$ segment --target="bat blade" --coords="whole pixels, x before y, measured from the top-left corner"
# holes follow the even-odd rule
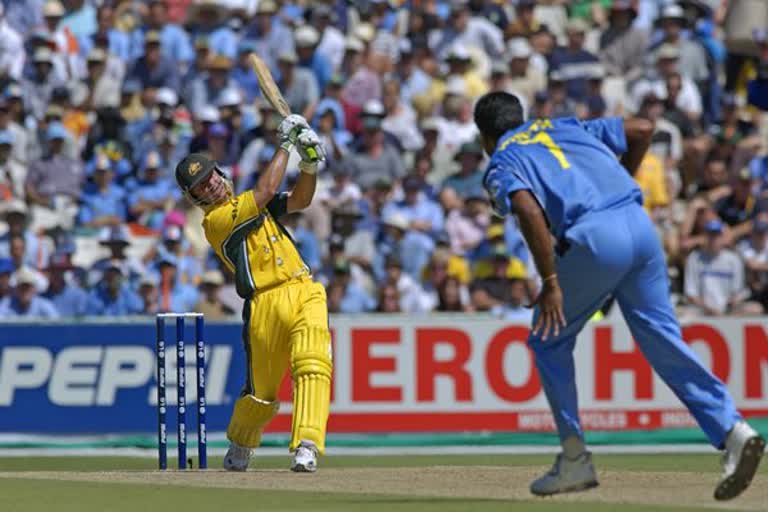
[[[286,117],[290,115],[291,111],[289,106],[283,97],[266,63],[253,52],[250,56],[251,63],[258,80],[262,93],[267,100],[277,111],[281,116]]]

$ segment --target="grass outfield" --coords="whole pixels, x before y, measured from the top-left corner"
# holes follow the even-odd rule
[[[768,465],[764,465],[749,491],[738,499],[723,505],[712,500],[711,494],[719,469],[717,457],[713,455],[681,454],[661,455],[595,455],[602,486],[589,492],[544,499],[532,498],[527,490],[530,479],[550,466],[552,455],[508,455],[378,456],[374,457],[338,456],[322,459],[320,472],[313,475],[296,475],[286,471],[289,457],[255,457],[250,472],[238,474],[212,470],[205,472],[156,472],[154,459],[119,457],[14,457],[0,459],[0,493],[4,510],[16,512],[82,511],[125,512],[241,510],[295,511],[465,511],[546,511],[565,510],[569,512],[614,511],[680,512],[724,508],[735,510],[766,510],[768,506]],[[220,468],[221,458],[210,458],[210,468]]]

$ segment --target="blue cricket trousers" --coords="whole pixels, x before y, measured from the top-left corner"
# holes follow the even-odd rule
[[[567,324],[557,337],[550,336],[545,342],[532,333],[529,339],[541,380],[556,423],[561,440],[574,435],[584,437],[579,421],[573,353],[576,337],[588,320],[610,294],[615,297],[635,339],[644,355],[656,372],[686,406],[715,447],[722,448],[728,432],[741,418],[725,385],[702,365],[695,354],[684,341],[669,298],[669,287],[664,253],[652,222],[640,205],[633,204],[620,208],[587,214],[568,230],[567,237],[570,247],[557,259],[556,266],[564,297],[564,308]],[[538,307],[533,320],[534,326],[539,316]]]

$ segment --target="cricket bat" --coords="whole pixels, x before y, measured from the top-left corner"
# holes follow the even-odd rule
[[[282,117],[286,117],[292,114],[289,106],[283,97],[268,67],[264,61],[254,53],[251,53],[250,58],[252,67],[257,76],[260,89],[263,95]],[[317,161],[318,157],[316,149],[312,147],[306,150],[312,161]]]

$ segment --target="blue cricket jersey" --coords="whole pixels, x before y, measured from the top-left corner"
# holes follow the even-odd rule
[[[635,202],[642,205],[642,194],[637,184],[616,158],[627,150],[622,118],[610,118],[587,121],[580,121],[574,118],[532,120],[506,133],[500,138],[482,182],[490,196],[494,210],[501,216],[511,213],[510,193],[519,190],[528,190],[534,195],[545,213],[551,233],[559,240],[586,213],[620,207]]]

